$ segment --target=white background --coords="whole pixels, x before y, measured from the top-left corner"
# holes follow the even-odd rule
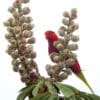
[[[54,31],[57,32],[59,27],[63,24],[61,24],[62,17],[63,19],[62,13],[67,10],[70,11],[71,8],[77,8],[78,12],[78,17],[77,21],[80,25],[80,26],[79,30],[75,33],[80,35],[80,41],[78,42],[79,46],[79,50],[75,52],[77,52],[79,61],[85,75],[88,81],[91,85],[96,94],[100,95],[100,0],[31,0],[31,1],[28,5],[31,9],[31,14],[33,18],[33,23],[35,24],[34,35],[35,36],[37,41],[35,45],[35,51],[37,52],[37,56],[36,60],[38,64],[40,72],[43,76],[46,76],[45,65],[51,63],[48,56],[47,47],[47,42],[44,37],[44,32],[49,29]],[[4,52],[6,51],[8,42],[6,41],[4,35],[5,37],[6,30],[3,25],[3,21],[4,21],[11,16],[7,11],[8,7],[11,6],[11,5],[14,0],[4,0],[0,1],[0,99],[5,100],[15,100],[18,93],[19,89],[23,87],[24,85],[20,80],[19,74],[12,71],[11,58]],[[68,78],[69,79],[63,82],[74,86],[83,91],[85,91],[89,92],[89,91],[85,85],[78,79],[77,79],[75,75],[73,75]]]

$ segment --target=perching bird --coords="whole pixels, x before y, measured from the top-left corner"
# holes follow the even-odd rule
[[[49,54],[54,53],[52,52],[59,53],[58,49],[54,46],[54,42],[59,40],[59,39],[55,32],[54,32],[50,30],[51,31],[46,31],[45,34],[45,36],[48,42],[48,50]],[[85,84],[90,90],[94,95],[94,92],[91,87],[88,83],[84,75],[81,70],[80,66],[77,60],[75,60],[72,66],[69,67],[76,76],[85,83]],[[68,59],[67,57],[66,59]]]

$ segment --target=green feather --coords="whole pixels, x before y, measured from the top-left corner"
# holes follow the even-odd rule
[[[89,88],[92,93],[94,94],[94,91],[93,90],[87,81],[83,73],[81,72],[77,74],[75,74],[79,79],[83,81],[85,85]]]

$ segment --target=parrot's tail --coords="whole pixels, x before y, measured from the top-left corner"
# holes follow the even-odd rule
[[[94,91],[93,90],[87,81],[85,77],[81,71],[80,73],[76,74],[80,80],[82,80],[86,86],[90,89],[90,90],[94,95]]]

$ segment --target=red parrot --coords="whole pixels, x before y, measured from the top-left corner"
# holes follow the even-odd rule
[[[51,31],[46,31],[45,34],[45,38],[47,39],[48,43],[48,50],[49,54],[54,53],[52,52],[58,53],[59,53],[59,52],[55,46],[54,47],[54,42],[59,40],[59,39],[55,32],[54,32],[50,30]],[[79,79],[83,81],[85,85],[89,88],[92,93],[94,94],[94,92],[91,87],[88,83],[84,75],[81,70],[80,66],[77,60],[75,60],[72,66],[69,67],[72,71]],[[66,59],[68,59],[67,57]]]

